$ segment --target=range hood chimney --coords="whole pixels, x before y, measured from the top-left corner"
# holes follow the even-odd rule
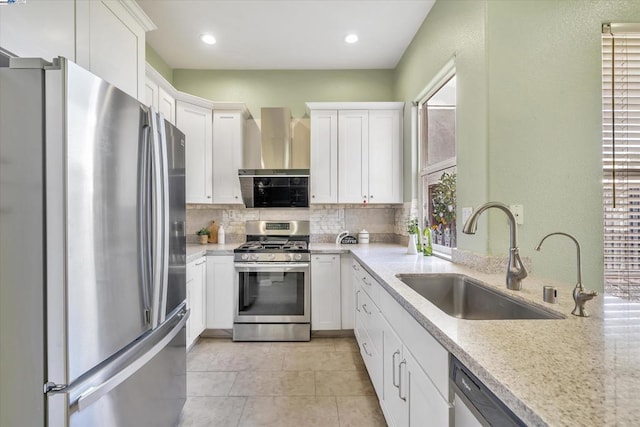
[[[308,154],[301,149],[297,159],[293,145],[291,131],[291,113],[289,108],[283,107],[261,108],[261,141],[258,147],[254,139],[245,138],[243,154],[243,168],[239,170],[239,175],[242,197],[246,207],[268,207],[272,200],[260,200],[261,205],[256,206],[256,190],[261,197],[267,193],[265,187],[271,185],[294,185],[297,189],[293,191],[299,195],[304,194],[301,199],[292,201],[290,207],[308,207],[308,201],[309,163]],[[290,205],[276,203],[270,207],[286,207]],[[278,178],[292,178],[283,180]],[[302,204],[299,200],[305,200]],[[305,188],[300,187],[301,183]],[[302,157],[306,155],[306,160]]]
[[[291,115],[289,108],[283,107],[275,107],[273,108],[261,108],[261,138],[262,160],[262,167],[266,169],[290,169],[292,161],[292,147],[290,127]]]
[[[309,153],[302,147],[295,148],[291,132],[291,116],[290,109],[286,107],[261,108],[261,132],[260,142],[255,138],[245,138],[243,153],[243,163],[241,171],[246,170],[260,171],[261,170],[280,171],[280,174],[287,174],[287,171],[295,169],[299,175],[301,171],[307,170],[307,176],[309,167]]]

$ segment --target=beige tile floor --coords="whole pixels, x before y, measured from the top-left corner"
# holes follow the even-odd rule
[[[201,339],[190,351],[187,358],[187,400],[181,418],[180,427],[228,427],[270,426],[285,427],[302,427],[311,426],[332,427],[369,427],[386,426],[378,401],[353,338],[316,338],[304,343],[240,343],[225,339]]]

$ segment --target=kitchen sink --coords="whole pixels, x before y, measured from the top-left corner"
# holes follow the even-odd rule
[[[521,301],[496,291],[476,280],[462,274],[400,274],[395,276],[412,289],[435,305],[441,310],[450,316],[462,319],[477,320],[528,319],[562,319],[564,316]]]

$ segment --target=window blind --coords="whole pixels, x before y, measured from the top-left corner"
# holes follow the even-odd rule
[[[604,249],[605,292],[628,299],[640,300],[640,28],[629,28],[629,25],[604,24],[602,30],[602,115],[603,119],[602,134],[603,166]]]

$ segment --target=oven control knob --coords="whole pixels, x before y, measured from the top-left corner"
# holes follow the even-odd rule
[[[241,257],[242,260],[247,260],[249,257],[249,255],[245,253],[246,254],[242,254]]]
[[[269,254],[268,257],[269,260],[274,260],[275,258],[275,254]]]
[[[250,256],[250,260],[255,261],[259,260],[258,259],[258,254],[251,254]]]
[[[294,259],[298,261],[299,260],[301,260],[302,256],[301,254],[295,254],[294,257]]]

